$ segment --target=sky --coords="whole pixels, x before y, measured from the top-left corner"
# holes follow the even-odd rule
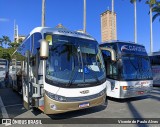
[[[41,26],[41,16],[42,0],[0,0],[0,39],[4,35],[8,36],[13,42],[13,35],[14,19],[19,29],[19,34],[27,36],[30,32],[30,31],[36,27]],[[71,30],[78,30],[83,29],[83,0],[46,0],[46,27],[54,27],[61,23],[67,28]],[[131,0],[115,0],[115,4],[114,9],[117,15],[117,39],[127,41],[134,41],[134,6],[129,1]],[[111,9],[111,0],[87,0],[87,16],[86,31],[92,36],[100,43],[101,41],[101,33],[100,14],[109,9]],[[149,10],[149,6],[145,4],[145,0],[142,0],[142,2],[137,2],[137,39],[139,44],[143,44],[146,48],[148,53],[150,50],[150,27]],[[160,51],[160,23],[158,18],[153,23],[153,51]]]

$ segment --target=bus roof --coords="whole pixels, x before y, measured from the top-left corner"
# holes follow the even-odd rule
[[[101,42],[100,45],[102,45],[108,43],[110,44],[115,43],[124,43],[133,44],[141,46],[145,46],[143,44],[139,44],[129,41],[116,40],[109,40],[111,41]]]
[[[85,39],[94,40],[95,40],[93,37],[86,33],[85,33],[74,31],[69,30],[63,27],[64,28],[57,28],[43,27],[37,27],[33,29],[30,33],[28,37],[26,37],[26,39],[30,37],[32,34],[37,33],[37,32],[42,33],[42,37],[44,33],[49,33],[61,35],[71,36]]]
[[[145,48],[146,47],[140,44],[137,44],[129,42],[123,41],[110,41],[108,42],[102,43],[98,46],[103,47],[108,47],[113,48],[119,55],[119,53],[126,54],[130,54],[141,55],[145,55],[146,57],[147,53]]]
[[[156,51],[158,52],[153,52],[148,54],[149,56],[153,56],[160,55],[160,51]]]

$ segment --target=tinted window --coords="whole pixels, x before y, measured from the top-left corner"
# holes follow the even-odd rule
[[[40,44],[39,40],[43,38],[42,37],[41,33],[34,33],[33,37],[34,39],[33,38],[34,42],[34,45],[33,43],[34,49],[33,50],[33,54],[36,54],[37,53],[37,49],[40,48]]]
[[[152,78],[152,74],[150,64],[149,59],[146,55],[146,57],[138,56],[123,56],[122,59],[123,65],[122,72],[121,76],[123,80],[131,80],[146,79],[150,79]]]
[[[150,59],[151,65],[160,65],[160,55],[158,56],[150,56]]]

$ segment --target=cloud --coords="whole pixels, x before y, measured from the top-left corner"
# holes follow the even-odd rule
[[[0,18],[0,22],[8,22],[9,20],[10,19],[4,18]]]

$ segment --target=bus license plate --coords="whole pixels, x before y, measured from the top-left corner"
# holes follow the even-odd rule
[[[138,91],[138,94],[144,94],[144,92],[142,91]]]
[[[79,108],[89,107],[89,103],[87,102],[81,104],[80,103]]]

